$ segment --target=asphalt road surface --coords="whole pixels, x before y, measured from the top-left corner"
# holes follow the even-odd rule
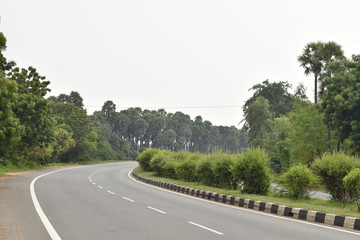
[[[224,205],[170,192],[140,183],[130,178],[128,173],[138,165],[134,161],[125,163],[105,164],[87,166],[59,168],[38,171],[8,179],[0,183],[0,239],[29,240],[56,239],[70,240],[151,239],[161,240],[182,239],[278,239],[334,239],[339,240],[360,239],[360,233],[310,223],[244,209]]]

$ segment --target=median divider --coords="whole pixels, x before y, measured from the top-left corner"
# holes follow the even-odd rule
[[[360,218],[349,217],[314,211],[298,208],[289,207],[271,203],[251,200],[212,192],[200,190],[168,183],[152,180],[138,175],[133,172],[130,174],[136,179],[142,182],[162,188],[181,193],[208,200],[230,205],[261,211],[271,214],[275,214],[292,218],[306,221],[326,224],[360,231]]]

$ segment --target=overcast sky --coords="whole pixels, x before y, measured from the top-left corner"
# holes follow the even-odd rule
[[[342,46],[346,56],[360,53],[359,11],[360,7],[360,0],[303,0],[299,1],[279,0],[232,1],[222,0],[81,0],[1,0],[0,5],[1,24],[0,31],[4,33],[8,41],[5,55],[8,59],[15,60],[20,67],[33,66],[51,82],[51,95],[68,94],[72,91],[79,92],[89,113],[100,109],[106,100],[112,100],[117,106],[118,111],[127,107],[156,108],[164,108],[169,112],[181,111],[193,117],[199,115],[216,125],[237,126],[243,118],[241,106],[253,95],[249,88],[267,79],[271,81],[287,81],[295,87],[302,81],[307,88],[307,95],[313,102],[313,76],[305,77],[297,59],[306,44],[313,41],[334,41]]]

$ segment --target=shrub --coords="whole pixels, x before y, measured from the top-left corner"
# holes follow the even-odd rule
[[[182,161],[186,159],[191,155],[192,155],[192,153],[185,151],[181,151],[179,152],[172,152],[173,156],[173,159],[177,161]]]
[[[150,148],[144,151],[137,157],[136,161],[138,161],[142,169],[146,171],[150,171],[153,169],[150,166],[150,161],[153,156],[160,150],[156,149],[150,149]]]
[[[166,164],[167,161],[171,161],[172,160],[171,155],[171,153],[167,151],[159,151],[151,158],[150,163],[150,167],[159,177],[164,176],[164,168]]]
[[[246,153],[237,155],[235,162],[231,170],[234,179],[239,183],[242,179],[245,183],[244,188],[244,192],[248,193],[257,194],[266,194],[270,187],[270,177],[269,156],[265,152],[265,151],[258,148],[253,149],[249,149]]]
[[[321,182],[326,188],[329,192],[334,200],[345,200],[346,196],[345,186],[343,180],[346,175],[349,174],[352,169],[360,167],[360,162],[356,157],[349,156],[344,153],[340,152],[338,153],[326,153],[320,158],[316,158],[314,163],[312,164],[312,168],[315,174],[319,176]]]
[[[194,181],[195,179],[195,173],[196,163],[195,161],[190,159],[186,159],[178,164],[176,167],[176,173],[177,177],[185,181]]]
[[[233,158],[228,154],[215,154],[211,156],[211,159],[213,159],[213,170],[215,178],[215,181],[217,181],[220,187],[225,187],[229,189],[234,188],[232,189],[236,189],[236,183],[233,178],[231,172],[231,168],[233,164]]]
[[[213,166],[212,161],[207,158],[204,158],[200,160],[197,162],[195,173],[196,172],[197,179],[198,181],[210,186],[215,186],[217,183],[215,175],[213,171]]]
[[[293,199],[305,198],[309,198],[309,194],[310,188],[315,186],[316,184],[317,179],[316,178],[313,174],[310,169],[309,169],[304,165],[298,165],[290,168],[288,172],[283,174],[280,178],[280,183],[284,186],[287,191],[287,196]]]
[[[349,174],[346,176],[345,176],[343,180],[345,188],[347,192],[349,199],[356,202],[358,207],[358,211],[360,211],[360,168],[356,168],[356,169],[351,170]]]
[[[163,166],[163,175],[164,177],[168,177],[173,179],[177,179],[178,178],[176,173],[176,169],[178,164],[177,162],[172,160],[167,160]]]

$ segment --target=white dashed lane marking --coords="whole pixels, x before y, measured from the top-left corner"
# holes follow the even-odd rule
[[[135,202],[135,201],[126,197],[122,197],[123,199],[131,202]]]
[[[166,212],[160,210],[149,206],[147,206],[147,208],[153,210],[162,214],[166,214]]]
[[[189,221],[188,223],[198,227],[209,231],[215,233],[219,235],[224,235],[224,234],[220,232],[204,226],[196,223],[192,222]]]

